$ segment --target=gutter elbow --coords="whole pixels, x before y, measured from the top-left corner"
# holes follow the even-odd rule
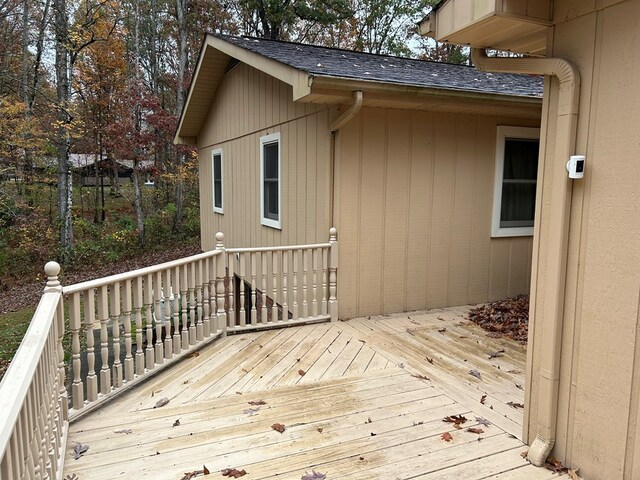
[[[363,100],[363,93],[360,89],[353,92],[353,103],[348,110],[347,110],[341,115],[331,123],[331,133],[334,133],[351,120],[360,110],[362,106]]]

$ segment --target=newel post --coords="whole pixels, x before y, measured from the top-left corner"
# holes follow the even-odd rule
[[[217,309],[216,314],[218,323],[217,328],[221,330],[222,336],[226,336],[227,330],[227,321],[225,307],[225,293],[226,259],[227,257],[224,245],[224,235],[221,231],[216,234],[216,246],[215,248],[221,252],[216,258],[215,264],[216,266],[216,299]]]
[[[51,261],[45,265],[44,270],[47,277],[47,282],[43,293],[54,293],[60,296],[57,305],[57,309],[55,317],[57,336],[56,342],[57,342],[58,377],[59,407],[61,410],[59,414],[62,421],[66,422],[68,418],[68,409],[67,394],[65,378],[65,371],[63,341],[65,324],[64,319],[64,310],[62,292],[62,287],[58,278],[61,268],[57,262]]]
[[[338,259],[338,252],[337,229],[332,227],[329,232],[330,234],[329,242],[330,244],[328,265],[329,263],[329,306],[328,308],[331,321],[337,321],[338,319],[337,279]]]

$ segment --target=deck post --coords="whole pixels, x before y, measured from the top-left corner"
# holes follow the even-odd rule
[[[216,313],[217,321],[217,328],[221,329],[221,335],[226,337],[227,329],[227,321],[225,307],[225,286],[226,266],[225,266],[227,257],[225,248],[224,247],[224,235],[221,231],[216,234],[216,250],[220,250],[221,254],[215,257],[216,273],[216,299],[217,309]]]
[[[338,252],[337,229],[332,227],[329,232],[330,233],[329,244],[330,242],[329,257],[329,313],[332,322],[338,321],[338,310],[337,287]]]

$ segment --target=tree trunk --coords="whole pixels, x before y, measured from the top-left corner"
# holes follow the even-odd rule
[[[179,54],[177,88],[176,115],[180,116],[185,103],[186,91],[186,71],[188,58],[187,29],[185,16],[186,10],[186,0],[176,0],[176,8],[177,18]],[[183,192],[184,186],[183,172],[184,158],[184,153],[178,149],[176,152],[176,167],[177,173],[176,196],[175,200],[176,208],[173,225],[174,232],[179,231],[182,225],[184,196]]]
[[[138,233],[139,247],[144,248],[146,240],[146,236],[144,218],[144,212],[142,206],[142,194],[140,186],[139,169],[138,157],[140,154],[139,150],[135,152],[133,170],[134,194],[134,207],[136,218]],[[141,76],[140,67],[140,0],[136,0],[135,9],[135,32],[134,39],[135,69],[136,81],[139,85]],[[136,128],[139,132],[141,128],[141,116],[140,105],[136,104],[135,110]]]
[[[58,213],[60,225],[60,233],[59,244],[61,261],[65,261],[69,259],[73,245],[72,202],[72,179],[69,161],[70,139],[68,128],[70,121],[70,115],[68,109],[70,107],[69,56],[66,46],[68,39],[68,18],[66,8],[66,0],[54,0],[55,60],[55,65],[57,88],[57,117],[59,125],[57,130],[58,172]]]

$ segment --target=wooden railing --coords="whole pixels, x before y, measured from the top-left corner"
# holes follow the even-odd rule
[[[0,386],[0,425],[1,479],[55,478],[64,463],[63,451],[68,422],[91,410],[105,401],[227,333],[338,319],[337,279],[338,247],[335,229],[331,229],[329,243],[280,247],[225,249],[223,233],[216,234],[216,248],[211,251],[154,266],[64,287],[58,281],[59,265],[51,261],[46,266],[47,286],[25,337]],[[71,341],[70,409],[65,380],[65,358],[62,341],[65,329],[63,296],[67,299],[68,329]]]
[[[58,281],[59,265],[53,261],[44,266],[48,279],[46,288],[23,340],[0,384],[0,479],[52,479],[61,478],[68,425],[67,394],[65,383],[64,355],[62,343],[64,328],[62,290]]]

